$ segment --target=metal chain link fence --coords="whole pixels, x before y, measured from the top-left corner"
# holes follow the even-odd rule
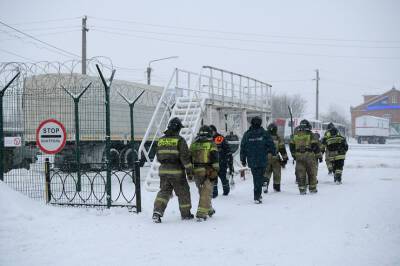
[[[0,179],[15,189],[33,198],[55,204],[101,206],[125,206],[135,208],[140,212],[140,169],[137,160],[137,148],[156,105],[162,89],[151,86],[130,82],[115,80],[112,63],[103,58],[94,58],[87,61],[87,75],[79,74],[82,63],[78,61],[58,62],[21,63],[12,62],[0,63],[0,163]],[[66,128],[66,142],[62,150],[54,154],[48,154],[38,148],[38,125],[49,119],[55,119]]]

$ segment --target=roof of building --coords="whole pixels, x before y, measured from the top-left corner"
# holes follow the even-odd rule
[[[393,87],[393,88],[380,95],[375,95],[377,96],[372,97],[366,101],[365,101],[361,104],[355,107],[350,108],[353,110],[360,109],[364,110],[366,108],[363,108],[372,104],[372,103],[379,102],[385,99],[385,97],[388,97],[394,91],[398,93],[400,93],[400,91]]]

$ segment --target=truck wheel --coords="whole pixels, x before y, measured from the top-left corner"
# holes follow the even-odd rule
[[[118,150],[114,148],[111,148],[110,151],[110,160],[111,168],[114,169],[120,169],[120,154]]]

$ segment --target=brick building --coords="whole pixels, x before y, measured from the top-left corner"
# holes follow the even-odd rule
[[[394,88],[380,95],[364,95],[364,102],[358,106],[350,108],[351,114],[352,134],[354,137],[355,131],[355,118],[364,115],[370,115],[380,117],[388,118],[390,121],[391,135],[398,135],[400,138],[400,91]]]

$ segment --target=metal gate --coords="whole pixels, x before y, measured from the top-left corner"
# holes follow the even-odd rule
[[[102,63],[97,59],[92,59],[87,63],[88,67],[87,75],[78,74],[75,70],[80,69],[80,62],[27,64],[23,63],[0,63],[0,179],[14,188],[32,198],[59,205],[111,207],[116,206],[135,208],[137,212],[141,212],[140,171],[134,134],[134,104],[146,92],[146,88],[118,81],[113,82],[115,72],[109,64]],[[38,148],[37,132],[39,124],[48,119],[55,119],[66,128],[66,143],[62,150],[55,154],[45,153]],[[109,72],[109,78],[105,79],[104,72]]]

